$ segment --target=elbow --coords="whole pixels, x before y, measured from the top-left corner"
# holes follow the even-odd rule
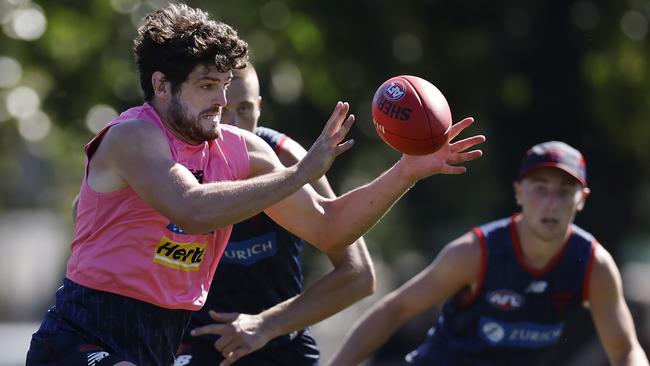
[[[376,278],[374,269],[370,263],[357,266],[351,266],[351,268],[346,269],[344,281],[350,285],[351,290],[350,293],[356,294],[356,300],[359,300],[373,294],[376,288]]]
[[[369,296],[375,293],[376,287],[376,276],[372,262],[367,262],[360,266],[356,276],[357,276],[357,280],[360,284],[359,286],[363,293],[363,297]]]
[[[191,234],[203,234],[215,230],[217,227],[214,222],[210,222],[200,211],[190,210],[178,209],[173,217],[169,217],[173,224],[180,228],[184,233]]]
[[[366,297],[374,294],[376,289],[376,279],[374,271],[372,269],[368,272],[363,272],[360,276],[361,288],[363,297]]]

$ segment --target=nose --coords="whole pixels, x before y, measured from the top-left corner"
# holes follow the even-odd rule
[[[559,193],[554,192],[549,194],[548,194],[546,198],[546,203],[547,207],[553,210],[557,209],[560,205],[562,199]]]
[[[213,102],[220,107],[222,107],[226,106],[227,102],[226,92],[225,88],[220,88],[218,92],[216,94]]]

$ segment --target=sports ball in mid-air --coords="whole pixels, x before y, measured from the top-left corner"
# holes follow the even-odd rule
[[[373,123],[380,137],[390,146],[400,152],[411,155],[425,155],[435,152],[447,142],[448,134],[452,121],[450,109],[444,96],[433,84],[422,78],[409,75],[401,75],[390,78],[381,85],[374,94],[372,105],[372,113]]]

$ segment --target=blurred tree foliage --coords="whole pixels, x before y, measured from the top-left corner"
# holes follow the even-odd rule
[[[448,99],[455,120],[473,115],[477,122],[468,133],[485,133],[488,137],[482,160],[470,164],[465,176],[435,177],[419,183],[368,235],[373,252],[390,260],[406,251],[417,250],[430,259],[444,243],[486,220],[509,215],[516,207],[512,198],[511,183],[524,150],[533,144],[550,139],[564,140],[582,150],[587,158],[592,197],[577,221],[616,253],[617,246],[633,237],[647,241],[650,224],[650,103],[648,24],[650,7],[643,1],[459,1],[421,0],[398,2],[381,0],[315,1],[197,1],[188,2],[209,11],[212,16],[234,26],[251,45],[252,58],[259,70],[264,99],[263,124],[280,129],[308,147],[317,136],[337,100],[349,100],[358,120],[351,134],[357,146],[339,158],[328,175],[339,193],[370,180],[400,157],[380,141],[373,129],[369,112],[372,93],[386,79],[397,74],[418,74],[438,86]],[[83,171],[82,147],[93,135],[86,125],[90,109],[100,103],[119,112],[141,101],[130,49],[138,21],[145,14],[166,2],[157,0],[64,0],[58,1],[0,0],[4,31],[0,36],[0,55],[19,61],[23,72],[16,84],[0,89],[0,163],[4,176],[0,181],[0,211],[17,208],[52,207],[69,216],[70,201],[78,189]],[[40,109],[52,120],[48,135],[35,141],[25,140],[19,132],[20,122],[6,113],[7,96],[17,86],[29,86],[40,96]],[[37,40],[28,41],[11,38],[7,32],[11,11],[28,7],[40,8],[47,21],[45,32]]]

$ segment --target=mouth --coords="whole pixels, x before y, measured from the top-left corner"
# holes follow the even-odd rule
[[[557,225],[559,222],[559,220],[554,218],[542,218],[542,220],[541,220],[544,225],[551,226]]]
[[[220,119],[221,113],[217,113],[215,114],[203,114],[201,117],[201,118],[206,119],[213,122],[218,122]]]

